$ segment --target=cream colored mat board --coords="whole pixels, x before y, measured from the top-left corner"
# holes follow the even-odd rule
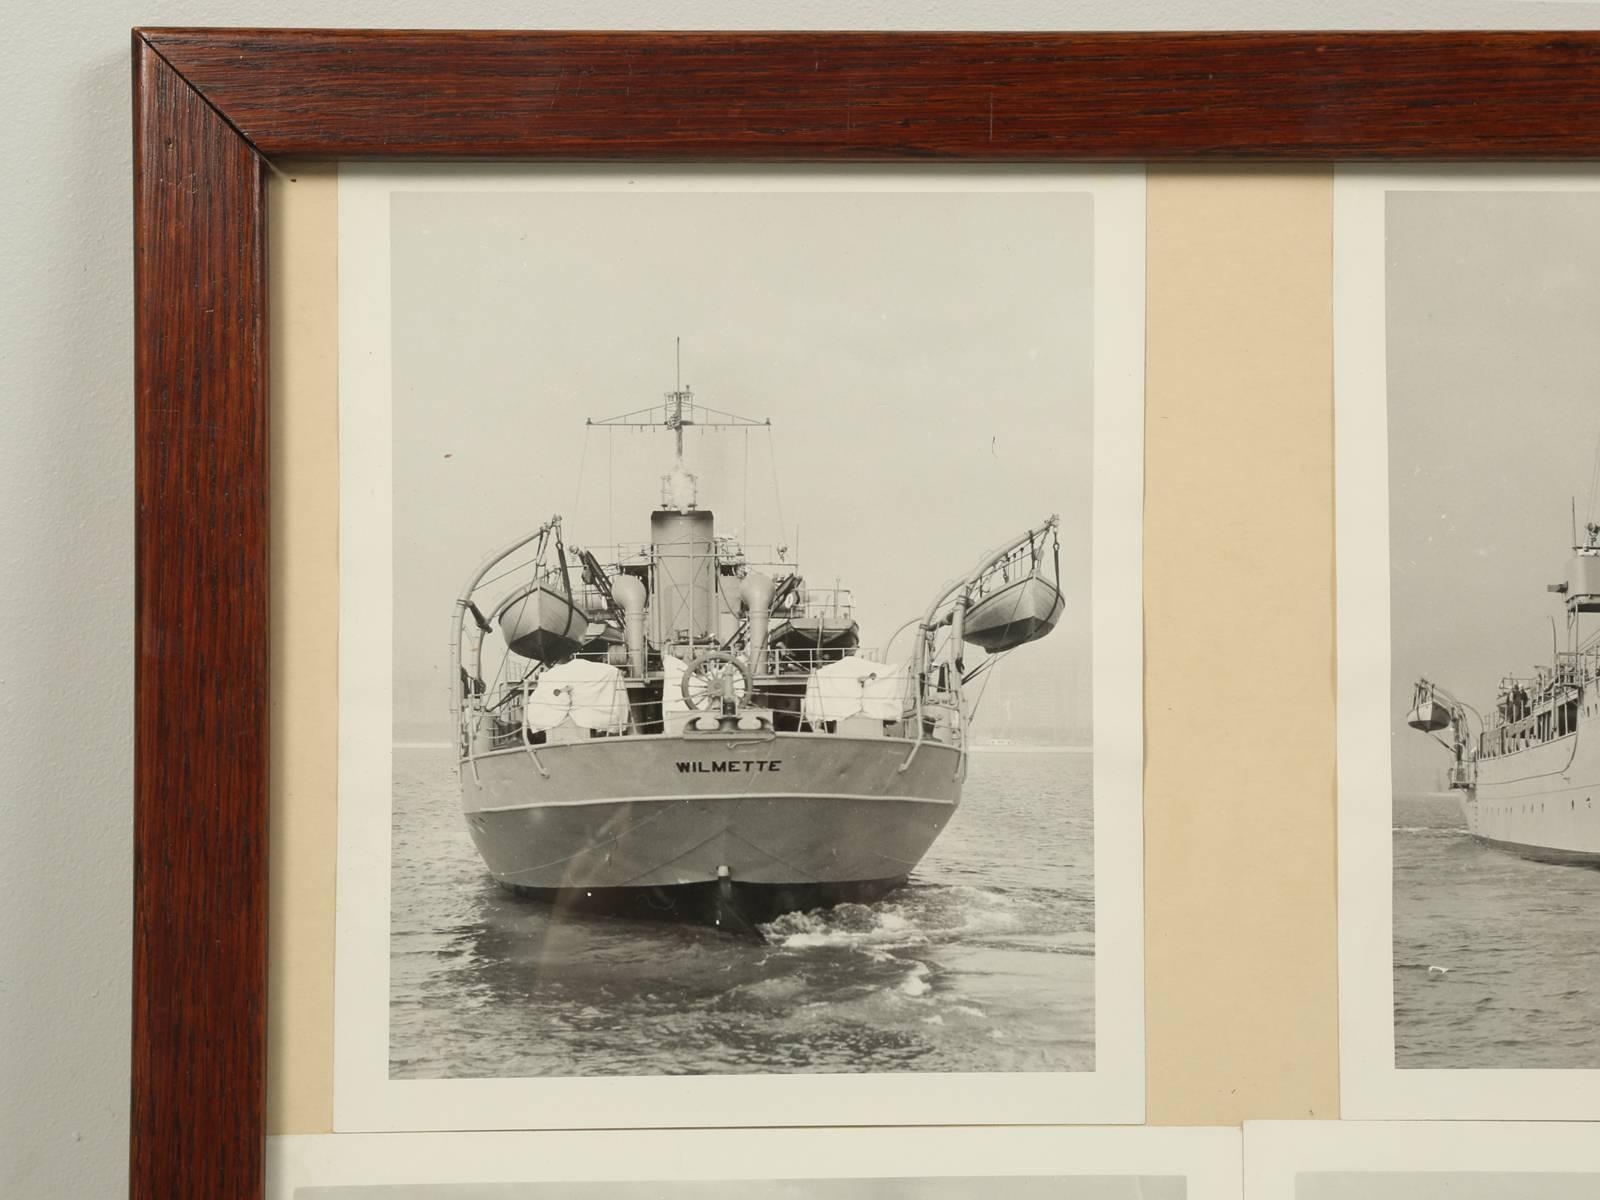
[[[338,449],[337,444],[337,275],[336,172],[332,164],[289,168],[271,179],[268,190],[269,229],[271,430],[270,441],[270,873],[268,1021],[268,1133],[321,1132],[332,1129],[332,1091],[336,752],[337,748],[336,666]]]
[[[1152,168],[1147,198],[1146,787],[1147,1109],[1151,1124],[1232,1124],[1246,1118],[1328,1118],[1338,1114],[1334,859],[1331,316],[1331,172],[1325,169]],[[319,1133],[331,1129],[335,808],[337,543],[336,181],[332,166],[290,167],[270,182],[272,318],[272,848],[269,1010],[269,1133]]]
[[[1337,986],[1335,864],[1332,424],[1332,175],[1330,169],[1199,169],[1152,167],[1148,180],[1146,412],[1146,764],[1147,1120],[1159,1124],[1229,1124],[1248,1119],[1337,1116]]]

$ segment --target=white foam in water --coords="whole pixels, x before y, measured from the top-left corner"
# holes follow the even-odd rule
[[[1014,900],[1004,894],[968,886],[917,889],[871,906],[845,903],[830,910],[786,914],[761,928],[766,939],[784,950],[793,951],[829,947],[849,947],[868,951],[914,947],[938,940],[967,935],[1016,931],[1025,925],[1024,914]]]
[[[860,905],[846,904],[827,911],[786,914],[761,928],[764,936],[785,950],[798,950],[828,947],[849,947],[862,949],[902,947],[926,943],[927,937],[902,915],[891,909],[879,911]]]
[[[910,972],[904,980],[899,984],[898,989],[902,994],[914,998],[923,996],[932,990],[932,986],[928,981],[929,970],[925,963],[918,962],[913,964]]]

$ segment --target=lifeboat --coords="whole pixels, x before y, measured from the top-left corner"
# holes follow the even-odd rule
[[[799,577],[781,584],[772,602],[772,610],[779,619],[774,622],[768,640],[770,645],[793,651],[849,651],[859,646],[859,625],[853,617],[849,593],[839,588],[801,592]]]
[[[1436,699],[1430,697],[1424,700],[1413,708],[1407,716],[1408,727],[1425,732],[1438,732],[1451,726],[1451,718],[1448,709]]]
[[[990,653],[1008,650],[1044,637],[1055,627],[1065,607],[1064,597],[1054,581],[1037,572],[1006,584],[971,603],[967,610],[961,635],[963,640]]]
[[[588,639],[591,622],[588,614],[570,595],[544,580],[540,580],[512,593],[496,610],[493,618],[511,651],[522,657],[545,663],[559,662],[573,655]]]
[[[853,648],[859,644],[859,626],[852,618],[815,615],[801,617],[785,621],[775,627],[769,637],[769,644],[789,649],[842,649]]]

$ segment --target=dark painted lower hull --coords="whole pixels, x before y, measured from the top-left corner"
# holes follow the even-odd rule
[[[741,934],[759,936],[758,926],[787,913],[834,906],[843,903],[871,903],[905,882],[907,875],[893,878],[846,882],[794,884],[754,884],[725,880],[662,886],[583,889],[544,889],[501,883],[504,890],[567,912],[702,924]]]
[[[1550,865],[1587,867],[1600,870],[1600,852],[1581,851],[1503,841],[1479,835],[1473,835],[1477,841],[1486,846],[1532,861]]]

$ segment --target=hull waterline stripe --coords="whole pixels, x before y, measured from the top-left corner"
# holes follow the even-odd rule
[[[703,801],[792,800],[837,800],[920,804],[955,807],[958,801],[906,796],[887,796],[880,794],[830,793],[804,793],[784,792],[735,794],[711,793],[613,797],[569,800],[555,800],[464,810],[467,816],[532,810],[546,808]]]
[[[1600,866],[1600,850],[1569,850],[1558,847],[1506,841],[1479,834],[1469,834],[1472,838],[1488,847],[1513,854],[1519,857],[1549,865]]]
[[[687,747],[700,747],[722,743],[781,745],[788,740],[827,742],[844,745],[909,747],[916,744],[915,738],[855,737],[844,734],[786,732],[757,739],[747,733],[630,734],[623,738],[605,738],[566,743],[545,743],[538,746],[541,752],[582,752],[586,749],[602,749],[614,751],[623,744],[654,745],[674,743]],[[457,758],[460,765],[523,753],[523,747],[518,745]],[[929,741],[924,743],[931,752],[941,750],[953,754],[960,753],[955,746],[943,742]]]

